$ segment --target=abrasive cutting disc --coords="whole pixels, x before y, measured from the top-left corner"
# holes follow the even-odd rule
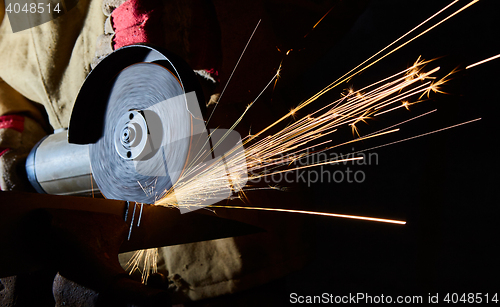
[[[115,78],[109,95],[107,108],[105,112],[103,132],[101,139],[89,147],[92,172],[98,186],[103,195],[108,198],[147,203],[153,203],[169,189],[179,178],[188,158],[192,132],[192,116],[187,107],[183,88],[178,79],[165,67],[152,63],[136,63],[122,70]]]

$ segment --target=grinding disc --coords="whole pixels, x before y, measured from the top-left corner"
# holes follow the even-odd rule
[[[178,179],[188,159],[193,126],[192,115],[188,110],[183,88],[178,79],[165,67],[152,63],[138,63],[127,67],[117,75],[112,84],[105,113],[102,137],[94,144],[90,144],[89,149],[92,172],[95,180],[102,194],[108,198],[154,204]]]

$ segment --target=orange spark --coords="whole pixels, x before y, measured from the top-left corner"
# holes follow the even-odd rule
[[[304,38],[306,38],[317,26],[333,9],[336,6],[331,7],[321,18],[320,18],[318,22],[316,22],[316,23],[308,33],[304,35]]]
[[[468,69],[476,66],[487,62],[495,59],[500,58],[500,54],[497,55],[478,62],[470,65],[465,68]]]
[[[256,210],[267,211],[282,212],[304,214],[326,216],[342,218],[362,220],[372,221],[379,222],[396,224],[405,225],[407,221],[380,218],[363,216],[349,215],[332,213],[311,211],[299,210],[284,209],[274,208],[252,207],[236,206],[214,205],[210,205],[209,207],[217,208],[236,209]]]

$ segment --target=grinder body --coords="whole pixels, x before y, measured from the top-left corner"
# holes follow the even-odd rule
[[[210,190],[198,198],[197,208],[215,203],[238,191],[246,182],[246,166],[241,138],[234,130],[217,129],[213,130],[206,129],[203,115],[205,107],[203,93],[194,72],[184,61],[165,51],[142,45],[134,45],[119,49],[108,56],[91,72],[80,90],[73,109],[69,129],[47,136],[35,146],[27,159],[26,168],[28,179],[38,192],[47,194],[94,196],[100,194],[107,198],[153,204],[168,191],[172,192],[175,184],[181,176],[186,180],[218,163],[223,163],[219,180],[221,184],[216,193]],[[177,204],[191,206],[189,198],[181,199],[176,194]],[[237,165],[229,166],[225,163],[233,157],[239,157]],[[230,178],[238,178],[238,185],[233,184]]]
[[[43,193],[61,195],[80,195],[85,196],[98,194],[97,185],[92,176],[88,145],[80,145],[68,143],[67,130],[65,129],[49,135],[44,138],[33,148],[28,157],[26,163],[26,170],[28,178],[31,184],[39,193]]]
[[[100,62],[87,77],[76,97],[68,129],[62,129],[44,138],[33,148],[26,161],[26,172],[30,182],[37,192],[50,194],[92,196],[100,193],[98,179],[101,178],[99,185],[103,186],[102,169],[117,168],[113,163],[107,163],[114,157],[116,161],[121,159],[113,149],[103,152],[101,144],[106,141],[110,147],[121,146],[123,142],[108,141],[115,136],[113,131],[126,128],[127,122],[118,126],[115,122],[131,112],[143,114],[145,110],[155,104],[159,115],[170,112],[172,104],[162,104],[158,102],[176,95],[191,93],[191,101],[185,100],[184,104],[177,102],[188,116],[188,121],[203,125],[203,114],[205,110],[204,99],[202,89],[194,72],[184,60],[164,49],[143,44],[125,46],[113,52]],[[148,141],[147,145],[151,145],[150,123],[144,122],[147,116],[143,116],[142,139]],[[147,76],[156,71],[167,77],[151,86],[157,76]],[[134,171],[129,167],[120,178],[112,178],[119,182],[129,179],[126,171]],[[108,190],[128,189],[128,185],[122,186],[115,183]],[[128,71],[128,85],[118,80]],[[133,72],[141,71],[140,67],[147,67],[142,76],[135,76]],[[162,89],[169,87],[174,93],[162,93]],[[154,160],[143,161],[142,165],[150,163],[154,168]],[[108,198],[121,198],[108,195],[102,190],[101,194]],[[123,92],[122,97],[113,98],[119,90]],[[142,201],[132,197],[123,200]],[[130,93],[126,90],[131,88],[135,89]],[[97,169],[100,165],[101,169],[92,171],[92,167]],[[123,155],[123,148],[117,152]],[[164,135],[173,131],[163,131]],[[194,123],[182,123],[186,126]],[[132,164],[126,159],[122,159],[127,163]],[[162,95],[163,99],[154,97]],[[95,155],[100,156],[97,162]],[[193,113],[193,108],[199,111]],[[142,92],[141,88],[148,88]],[[134,98],[127,98],[135,94]]]

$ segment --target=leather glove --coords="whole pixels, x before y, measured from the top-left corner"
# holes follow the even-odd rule
[[[0,117],[0,187],[2,191],[21,190],[33,190],[26,176],[25,165],[25,160],[33,146],[42,138],[46,135],[44,129],[35,121],[28,117],[17,115],[5,115]],[[35,304],[38,306],[53,306],[53,300],[50,291],[50,287],[45,287],[40,285],[50,285],[53,278],[53,272],[36,272],[34,273],[0,279],[0,306],[27,306]],[[41,289],[45,291],[38,291]]]
[[[28,117],[20,115],[5,115],[0,117],[0,188],[2,191],[21,190],[31,190],[33,189],[27,179],[25,168],[25,161],[30,151],[36,143],[46,135],[44,129],[35,121]]]
[[[214,7],[209,1],[201,0],[175,0],[171,1],[151,0],[104,0],[102,5],[103,13],[107,18],[104,25],[104,34],[99,36],[96,43],[96,52],[92,65],[93,69],[102,59],[115,50],[125,46],[140,43],[147,43],[165,48],[181,57],[188,62],[198,76],[208,104],[214,104],[218,99],[218,94],[214,94],[218,82],[219,72],[222,61],[222,54],[220,40],[220,31]]]

